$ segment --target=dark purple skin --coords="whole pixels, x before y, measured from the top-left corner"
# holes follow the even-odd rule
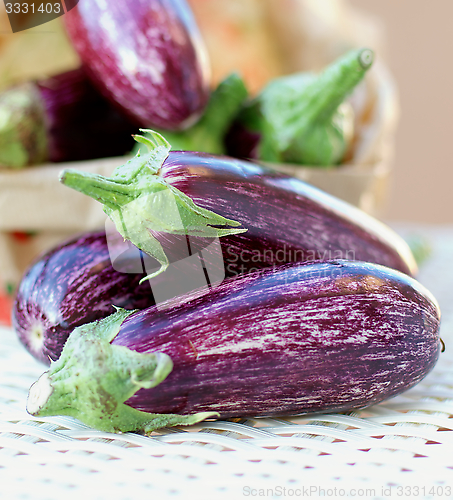
[[[210,286],[226,278],[270,267],[278,267],[284,263],[345,258],[382,264],[412,275],[416,270],[409,251],[401,238],[361,211],[303,182],[268,170],[248,162],[187,152],[171,152],[161,171],[163,177],[171,184],[193,198],[197,204],[234,220],[238,220],[249,229],[246,233],[219,238],[221,258],[215,251],[209,251],[211,239],[190,237],[192,255],[201,250]],[[155,304],[151,288],[166,286],[169,292],[168,299],[185,293],[198,284],[194,281],[199,277],[199,268],[192,266],[200,260],[187,259],[187,241],[185,237],[160,233],[155,235],[160,240],[172,264],[168,270],[138,288],[138,282],[145,274],[131,275],[114,271],[110,263],[104,233],[78,239],[53,251],[36,262],[24,277],[20,285],[13,311],[13,322],[21,340],[32,355],[45,362],[58,359],[65,341],[74,327],[108,315],[112,312],[110,304],[131,308],[141,308]],[[156,261],[145,255],[144,260],[148,273],[158,267]],[[118,301],[118,297],[128,297],[129,307]]]
[[[138,126],[175,130],[187,127],[200,116],[208,100],[210,72],[201,38],[192,14],[185,0],[117,0],[113,3],[99,0],[80,0],[77,6],[63,17],[70,38],[94,83],[106,97],[121,108]]]
[[[255,160],[259,160],[259,151],[258,151],[261,139],[261,134],[258,132],[247,130],[245,126],[238,122],[234,122],[231,126],[226,135],[224,141],[227,154],[231,156],[243,159]]]
[[[143,309],[154,304],[154,299],[149,283],[138,284],[144,274],[118,272],[113,269],[104,232],[98,232],[80,236],[54,249],[35,261],[23,277],[17,291],[12,313],[12,323],[19,338],[29,352],[37,359],[47,364],[59,358],[63,346],[71,332],[76,326],[105,317],[114,312],[113,305],[127,309]]]
[[[226,157],[218,157],[202,153],[171,151],[160,171],[160,175],[170,184],[189,196],[199,206],[241,223],[247,232],[220,238],[226,277],[266,267],[278,266],[284,263],[311,260],[345,259],[372,262],[393,268],[412,276],[416,273],[416,263],[406,243],[390,229],[362,211],[304,182],[270,170],[253,163]],[[153,233],[163,246],[171,262],[184,258],[187,247],[186,238],[164,233]],[[210,240],[190,236],[190,242],[193,250],[205,247]],[[214,258],[203,255],[205,262],[215,262]],[[164,279],[164,273],[157,279]]]
[[[132,150],[134,146],[132,134],[136,132],[136,126],[113,106],[95,89],[83,69],[79,68],[36,82],[45,114],[46,129],[48,144],[48,159],[52,162],[82,161],[91,159],[124,155]]]
[[[203,297],[160,311],[153,307],[133,314],[124,320],[112,344],[125,346],[139,352],[164,352],[173,360],[173,370],[163,382],[153,389],[141,389],[126,402],[132,407],[146,412],[189,414],[202,411],[218,411],[221,417],[271,416],[348,410],[374,404],[396,395],[418,383],[435,366],[441,347],[439,333],[440,313],[437,303],[430,293],[416,281],[389,268],[361,262],[333,261],[284,266],[253,273],[224,281],[219,287]]]

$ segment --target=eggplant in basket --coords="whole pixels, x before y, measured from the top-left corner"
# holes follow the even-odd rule
[[[114,432],[137,431],[147,433],[159,427],[191,424],[207,418],[274,416],[343,411],[372,405],[400,393],[420,381],[435,366],[441,347],[439,332],[440,312],[436,301],[424,287],[408,276],[385,267],[361,262],[333,261],[284,266],[244,275],[224,281],[216,290],[183,304],[176,303],[162,311],[154,307],[136,312],[121,310],[102,320],[79,327],[70,336],[60,356],[30,389],[27,411],[36,416],[65,415],[72,416],[97,429]]]
[[[185,0],[117,0],[110,2],[99,0],[84,0],[63,17],[70,38],[94,84],[98,87],[102,94],[116,105],[139,126],[149,126],[172,130],[184,128],[195,122],[203,111],[209,96],[210,67],[206,51],[191,10]]]
[[[349,51],[331,64],[319,75],[306,72],[296,73],[271,80],[259,94],[244,104],[225,139],[228,155],[277,163],[288,163],[315,166],[329,166],[341,163],[351,147],[355,133],[354,128],[354,112],[347,98],[361,81],[373,63],[374,53],[370,49],[362,48]]]
[[[51,77],[17,85],[0,93],[0,112],[3,117],[0,127],[0,165],[4,167],[19,168],[48,161],[53,162],[78,161],[106,157],[120,156],[130,152],[134,145],[132,134],[136,130],[136,126],[105,99],[93,86],[82,67],[55,75]]]

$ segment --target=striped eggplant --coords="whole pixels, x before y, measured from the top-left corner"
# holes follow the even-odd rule
[[[131,136],[136,127],[96,91],[82,67],[55,75],[51,77],[17,85],[0,93],[0,112],[3,118],[0,124],[0,165],[11,168],[19,168],[48,161],[53,162],[79,161],[110,156],[120,156],[129,153],[134,146],[134,142]]]
[[[374,404],[396,395],[419,382],[435,366],[441,347],[439,335],[440,312],[436,300],[423,286],[408,276],[385,267],[368,263],[345,261],[322,262],[291,265],[251,273],[227,280],[209,294],[159,310],[155,307],[135,312],[120,310],[105,319],[79,327],[70,336],[60,356],[30,389],[27,410],[34,416],[70,415],[95,428],[113,432],[140,431],[147,433],[161,426],[189,424],[211,417],[281,416],[320,412],[345,411]]]
[[[203,267],[218,280],[248,271],[294,261],[341,259],[368,261],[394,268],[410,275],[416,273],[416,264],[407,244],[389,228],[358,209],[299,180],[275,172],[253,163],[227,157],[193,152],[170,151],[171,146],[160,134],[147,130],[147,137],[135,136],[137,141],[145,144],[151,150],[145,155],[138,154],[124,165],[117,168],[110,178],[71,169],[64,170],[60,175],[60,182],[100,201],[121,235],[152,258],[147,265],[148,279],[157,276],[169,268],[171,263],[181,262],[190,254],[201,253]]]
[[[70,333],[76,326],[105,317],[114,312],[113,305],[127,309],[142,309],[154,304],[154,297],[148,283],[138,284],[144,273],[137,273],[135,252],[123,252],[121,264],[123,272],[116,271],[112,263],[105,232],[97,232],[82,235],[64,243],[38,258],[25,273],[17,290],[12,312],[12,323],[21,342],[34,357],[47,364],[58,358],[65,342]],[[128,267],[132,267],[132,272],[128,273]]]
[[[379,263],[409,274],[415,273],[415,264],[411,253],[404,241],[388,228],[363,212],[298,180],[273,172],[255,164],[230,158],[185,152],[170,152],[156,175],[150,176],[160,188],[167,186],[190,197],[198,205],[207,210],[216,210],[226,217],[240,219],[247,228],[246,232],[214,238],[190,236],[188,244],[185,234],[171,234],[155,229],[163,224],[158,220],[151,221],[155,226],[144,227],[145,237],[157,237],[171,263],[166,271],[149,280],[149,284],[137,289],[139,280],[160,267],[157,261],[135,248],[134,269],[130,269],[133,255],[121,260],[124,265],[112,267],[104,233],[81,238],[56,250],[35,263],[24,277],[18,292],[13,314],[13,321],[21,341],[34,356],[45,362],[57,359],[70,332],[76,326],[107,315],[111,312],[110,304],[130,308],[140,308],[185,294],[194,288],[205,286],[205,291],[216,286],[225,278],[289,262],[336,258],[345,258]],[[102,199],[118,198],[118,193],[108,191],[116,184],[107,179],[96,176],[81,181],[96,184],[90,193]],[[79,173],[67,170],[64,174],[65,182],[72,185]],[[156,207],[164,213],[172,213],[164,206]],[[86,306],[98,300],[99,304],[93,309]],[[136,259],[144,261],[136,271]],[[131,238],[138,247],[141,239]],[[138,273],[135,277],[129,276],[130,271]],[[58,292],[51,289],[58,284]]]
[[[63,17],[70,38],[84,65],[89,76],[105,97],[117,106],[139,126],[151,126],[171,130],[178,130],[193,124],[200,116],[209,98],[210,69],[206,49],[189,6],[185,0],[117,0],[111,3],[100,0],[83,0]]]

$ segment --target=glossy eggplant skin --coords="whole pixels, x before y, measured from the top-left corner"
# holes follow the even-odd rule
[[[63,17],[70,38],[92,80],[106,97],[116,104],[139,126],[149,126],[171,130],[181,129],[193,123],[201,114],[208,100],[210,71],[203,43],[190,10],[185,0],[117,0],[112,3],[99,0],[83,0]]]
[[[106,100],[93,86],[82,67],[35,82],[45,111],[48,146],[48,159],[52,162],[58,162],[79,161],[92,159],[125,155],[132,150],[134,141],[131,136],[136,130],[135,125]]]
[[[359,209],[300,180],[276,172],[254,163],[231,158],[191,152],[171,151],[159,172],[164,180],[187,195],[198,205],[233,220],[240,221],[246,232],[220,238],[225,275],[229,277],[265,267],[278,266],[285,263],[319,260],[344,259],[371,262],[393,268],[412,276],[416,274],[417,267],[412,254],[404,240],[388,227]],[[184,257],[181,249],[187,248],[186,238],[164,233],[155,233],[155,237],[159,240],[173,263]],[[200,238],[190,236],[190,243],[194,249],[206,247],[207,243]],[[218,263],[215,258],[204,253],[205,262]],[[164,279],[165,273],[156,279]]]
[[[388,228],[363,212],[301,181],[273,172],[255,164],[230,158],[187,152],[171,152],[161,169],[161,176],[170,184],[189,196],[200,206],[241,222],[248,232],[218,238],[218,245],[210,245],[211,239],[190,236],[190,257],[186,237],[162,233],[155,233],[170,259],[172,268],[138,287],[138,282],[146,273],[131,274],[127,267],[115,271],[111,264],[104,232],[86,235],[55,249],[34,264],[24,277],[19,288],[13,311],[13,322],[20,338],[32,355],[45,362],[58,359],[65,341],[74,327],[108,315],[112,312],[111,303],[129,309],[140,309],[186,293],[192,289],[204,285],[217,286],[223,279],[287,263],[344,258],[378,263],[412,275],[415,271],[414,260],[405,242]],[[146,272],[159,267],[157,261],[142,254]],[[200,254],[203,264],[200,268]]]
[[[312,412],[344,411],[374,404],[402,392],[420,381],[435,366],[441,347],[439,336],[440,312],[436,301],[422,285],[403,274],[385,267],[361,262],[334,261],[298,264],[252,273],[224,281],[219,287],[203,297],[159,311],[154,307],[134,313],[125,319],[112,343],[140,352],[162,352],[170,356],[173,362],[173,371],[154,389],[141,389],[125,403],[132,407],[146,412],[189,414],[202,411],[218,411],[221,418],[236,417],[302,414]]]
[[[22,279],[16,294],[12,314],[13,326],[20,340],[28,351],[37,359],[47,364],[52,360],[57,360],[67,338],[76,326],[105,317],[114,312],[114,305],[127,309],[142,309],[155,304],[151,288],[148,283],[139,284],[139,280],[143,277],[143,273],[118,272],[112,266],[105,232],[95,232],[79,236],[59,246],[37,259],[28,270]],[[127,254],[123,261],[123,271],[127,270]]]

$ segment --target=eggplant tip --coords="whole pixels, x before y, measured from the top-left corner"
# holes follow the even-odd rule
[[[67,171],[67,169],[65,169],[59,172],[59,174],[58,179],[59,177],[59,182],[64,184],[66,179]]]
[[[374,58],[374,51],[368,48],[364,48],[361,52],[360,50],[359,58],[359,62],[363,69],[367,69],[373,64]]]
[[[50,382],[48,372],[44,372],[36,382],[30,387],[29,394],[27,400],[27,412],[32,415],[38,415],[40,411],[48,401],[53,391],[53,388]]]

